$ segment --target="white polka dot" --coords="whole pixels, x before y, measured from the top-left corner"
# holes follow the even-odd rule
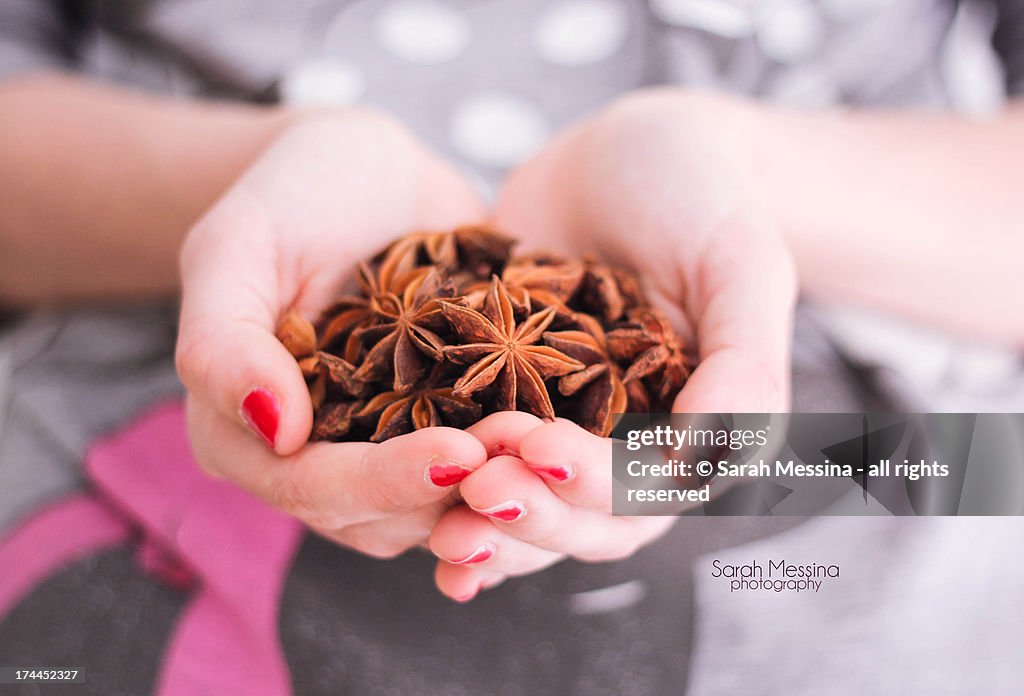
[[[375,24],[375,37],[389,51],[402,59],[421,64],[440,64],[453,60],[464,50],[469,41],[470,29],[468,21],[458,12],[435,0],[403,0],[392,4],[380,14]]]
[[[489,92],[476,95],[461,102],[456,108],[451,125],[451,137],[456,148],[464,156],[480,164],[498,167],[511,167],[523,161],[539,150],[548,136],[548,128],[539,110],[525,100],[499,92]]]
[[[286,73],[282,81],[280,89],[282,101],[288,105],[315,106],[341,106],[355,103],[363,95],[365,88],[365,80],[361,71],[354,65],[344,60],[323,58],[299,64]]]
[[[732,0],[650,0],[652,10],[662,21],[678,26],[685,26],[710,32],[728,38],[743,38],[751,35],[753,31],[753,23],[746,5]]]
[[[621,4],[612,0],[568,0],[545,10],[536,24],[533,37],[536,48],[546,60],[559,65],[574,66],[595,63],[609,58],[621,47],[627,32],[629,19],[626,11]]]
[[[790,0],[786,2],[769,3],[755,17],[758,44],[768,57],[779,62],[788,63],[796,62],[807,57],[820,46],[824,33],[824,26],[818,11],[805,0]]]

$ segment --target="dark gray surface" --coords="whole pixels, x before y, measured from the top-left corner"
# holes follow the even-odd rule
[[[70,685],[0,685],[0,694],[15,696],[42,694],[72,694],[76,696],[137,696],[151,692],[157,677],[161,656],[175,621],[187,598],[184,594],[164,587],[141,574],[131,551],[113,550],[75,563],[42,583],[0,623],[0,664],[27,669],[77,669],[84,672],[86,683]]]

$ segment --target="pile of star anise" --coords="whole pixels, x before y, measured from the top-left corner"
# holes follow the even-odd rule
[[[292,310],[281,320],[277,336],[297,360],[310,390],[315,416],[312,440],[383,440],[429,426],[465,427],[499,410],[523,410],[541,417],[563,416],[602,436],[610,434],[614,413],[667,410],[689,373],[682,342],[663,315],[644,301],[636,276],[590,259],[570,259],[547,253],[512,256],[513,240],[492,229],[474,225],[449,232],[419,232],[401,238],[368,263],[358,265],[359,293],[339,297],[314,326]]]

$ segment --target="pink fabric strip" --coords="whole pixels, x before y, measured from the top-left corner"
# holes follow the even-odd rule
[[[193,461],[187,439],[182,405],[177,402],[156,408],[130,428],[96,445],[87,459],[87,473],[107,496],[145,529],[147,536],[199,576],[200,590],[178,623],[168,649],[158,687],[159,696],[191,696],[197,694],[245,694],[249,696],[280,696],[291,693],[289,673],[280,648],[277,633],[278,604],[286,575],[302,534],[302,526],[231,484],[207,478]]]
[[[0,542],[0,619],[4,616],[36,585],[66,565],[104,549],[117,546],[126,542],[131,533],[128,525],[97,500],[83,493],[66,498],[36,514]]]

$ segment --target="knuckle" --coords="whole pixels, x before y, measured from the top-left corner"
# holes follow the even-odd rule
[[[219,338],[224,334],[225,328],[209,322],[195,320],[181,323],[174,357],[176,370],[184,386],[191,392],[202,392],[204,387],[210,384],[217,367],[216,361],[218,353],[215,347]]]
[[[208,456],[196,456],[195,458],[196,462],[204,475],[216,480],[225,480],[225,476],[212,458]]]
[[[341,544],[363,554],[379,560],[391,560],[403,554],[409,549],[410,545],[397,540],[384,537],[378,532],[363,530],[357,526],[344,529],[332,535]]]
[[[392,485],[385,481],[381,481],[374,484],[370,489],[368,494],[370,498],[369,503],[375,510],[394,513],[401,513],[414,512],[421,505],[398,486]]]
[[[194,332],[180,333],[175,353],[175,367],[181,381],[190,390],[196,385],[204,383],[205,375],[208,371],[208,363],[202,335]]]
[[[314,494],[298,480],[292,476],[284,476],[270,488],[270,502],[273,506],[313,527],[324,528],[336,528],[340,525],[336,515],[326,514],[318,507]]]
[[[388,475],[383,469],[397,466],[397,462],[381,462],[374,466],[368,463],[373,450],[369,449],[362,454],[360,462],[360,468],[365,471],[374,468],[374,475],[366,477],[370,484],[364,488],[367,505],[373,509],[384,512],[402,513],[414,511],[422,507],[422,501],[418,500],[410,491],[417,488],[416,484],[411,478],[401,483],[394,480],[393,476]]]

